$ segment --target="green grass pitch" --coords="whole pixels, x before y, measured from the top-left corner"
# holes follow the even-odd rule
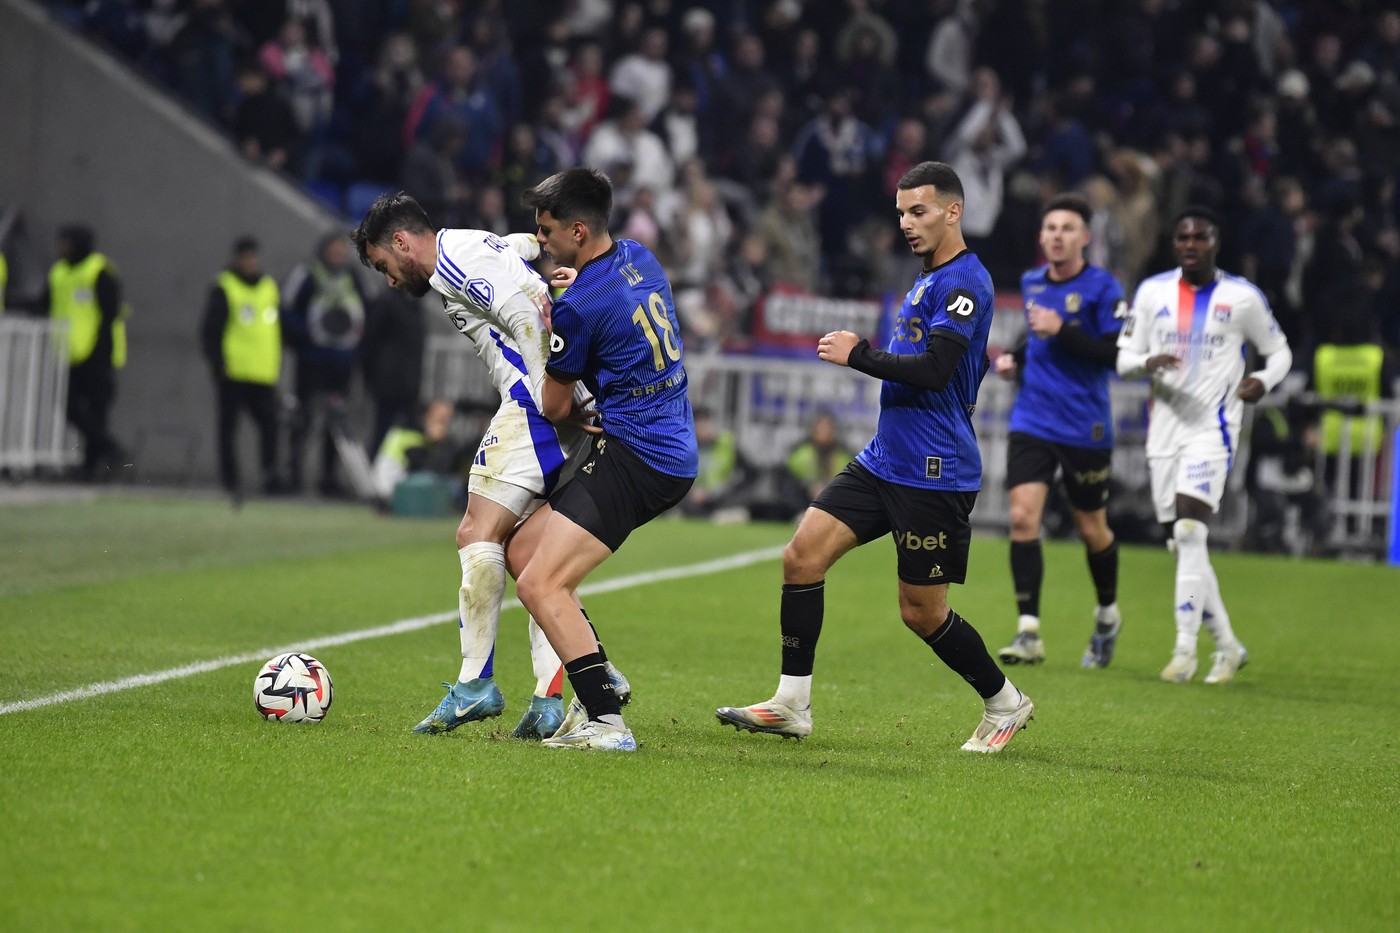
[[[1172,559],[1164,550],[1124,548],[1120,602],[1127,623],[1110,670],[1079,669],[1093,598],[1080,547],[1048,544],[1043,619],[1049,662],[1010,674],[1037,701],[1037,720],[998,757],[958,751],[980,716],[978,699],[898,622],[891,545],[879,542],[853,553],[831,574],[814,698],[815,735],[800,744],[721,728],[712,708],[767,699],[777,678],[778,561],[593,595],[586,604],[636,693],[627,715],[643,749],[618,756],[549,751],[507,738],[531,690],[523,611],[505,613],[496,672],[509,701],[504,717],[434,738],[409,733],[457,671],[457,636],[451,624],[315,651],[335,678],[335,706],[319,727],[263,723],[251,706],[256,661],[111,694],[0,715],[0,930],[357,930],[1218,929],[1393,930],[1400,926],[1400,766],[1392,676],[1400,665],[1400,569],[1219,554],[1215,566],[1251,664],[1231,686],[1171,686],[1156,680],[1172,646]],[[105,681],[452,610],[457,577],[451,521],[389,521],[354,509],[254,503],[238,514],[215,502],[106,497],[93,504],[0,507],[0,705]],[[770,524],[730,528],[662,519],[639,531],[597,577],[674,567],[782,544],[790,530]],[[996,650],[1015,628],[1004,540],[977,539],[968,584],[950,598]]]

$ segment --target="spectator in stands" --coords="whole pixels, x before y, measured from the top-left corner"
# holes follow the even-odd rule
[[[855,117],[852,110],[854,92],[847,86],[834,91],[827,97],[824,112],[800,130],[793,147],[801,181],[820,191],[819,223],[824,256],[832,261],[846,250],[848,232],[871,212],[882,144],[873,129]]]
[[[970,86],[974,51],[979,30],[979,19],[976,0],[956,0],[952,3],[944,1],[941,6],[955,8],[953,12],[941,17],[931,36],[925,56],[925,68],[939,89],[959,96]]]
[[[882,193],[891,200],[895,197],[898,180],[913,166],[927,159],[928,138],[926,125],[919,119],[907,118],[900,121],[896,127],[892,143],[886,155],[883,172]]]
[[[492,174],[491,185],[499,189],[503,197],[510,230],[531,230],[534,226],[534,212],[523,204],[522,195],[534,184],[564,167],[557,162],[554,150],[537,138],[535,129],[526,123],[520,123],[511,128],[501,166]],[[438,217],[429,212],[428,217]],[[443,223],[444,227],[455,226]]]
[[[610,72],[609,87],[612,94],[633,100],[640,109],[644,123],[650,123],[661,113],[671,96],[672,74],[670,65],[666,61],[668,38],[664,29],[653,27],[643,33],[640,46],[636,51],[620,58]]]
[[[282,27],[276,39],[268,41],[259,52],[259,61],[289,103],[302,133],[314,141],[319,141],[328,128],[333,102],[335,74],[330,60],[321,49],[307,43],[305,26],[298,18],[289,18]]]
[[[1027,152],[1027,146],[1019,124],[1012,112],[1010,100],[1002,95],[1000,82],[995,73],[982,67],[972,77],[969,100],[972,104],[945,146],[944,157],[962,180],[966,196],[961,228],[969,249],[977,253],[996,280],[999,269],[1005,274],[1004,258],[991,241],[1002,207],[1006,172]]]
[[[1144,154],[1122,148],[1108,157],[1108,169],[1114,180],[1116,191],[1116,214],[1123,234],[1122,251],[1118,263],[1113,269],[1125,287],[1130,288],[1141,280],[1156,248],[1156,232],[1160,225],[1156,199],[1149,175],[1151,161]]]
[[[150,37],[145,24],[145,12],[135,0],[95,0],[84,8],[84,29],[90,34],[98,37],[118,52],[133,60],[140,61],[145,59],[150,49]]]
[[[781,138],[778,121],[769,116],[756,113],[751,119],[746,136],[734,148],[726,175],[752,192],[762,201],[766,201],[773,178],[785,151]]]
[[[567,106],[564,114],[563,125],[573,136],[575,147],[581,149],[592,133],[594,126],[607,115],[611,94],[604,72],[604,58],[601,46],[595,43],[587,43],[579,48],[569,69],[570,80],[568,86]]]
[[[499,17],[489,12],[484,12],[475,16],[470,22],[467,30],[468,44],[476,58],[483,89],[497,102],[505,128],[520,123],[524,111],[522,82],[519,67],[508,36]]]
[[[720,83],[728,71],[727,57],[715,44],[716,30],[714,14],[700,6],[686,11],[682,18],[683,46],[672,68],[679,83],[686,84],[694,89],[696,100],[696,113],[707,128],[714,124]]]
[[[234,83],[235,62],[248,46],[247,36],[238,27],[223,0],[196,0],[173,38],[169,52],[177,91],[195,110],[214,123],[226,119]]]
[[[706,128],[701,123],[697,109],[698,101],[695,89],[690,83],[678,82],[673,87],[670,101],[652,124],[652,130],[664,143],[673,162],[678,165],[702,155],[708,158],[712,147]]]
[[[498,163],[505,128],[500,106],[481,77],[474,53],[467,46],[456,46],[449,54],[440,80],[422,91],[410,111],[405,124],[405,138],[411,140],[429,137],[435,124],[449,114],[459,119],[466,128],[466,139],[458,158],[458,168],[468,181],[482,181]]]
[[[740,126],[746,125],[758,98],[767,91],[780,87],[780,82],[765,67],[765,50],[762,41],[752,32],[741,32],[734,39],[733,67],[722,81],[719,93],[719,112],[725,115],[725,122]]]
[[[467,130],[461,119],[454,114],[445,114],[433,127],[427,138],[416,141],[404,161],[401,183],[404,190],[418,201],[444,229],[464,226],[471,195],[470,189],[459,181],[456,167],[461,150],[465,146]]]
[[[257,425],[263,492],[273,495],[284,488],[277,473],[278,387],[283,351],[280,322],[278,287],[274,279],[262,272],[258,242],[246,236],[235,241],[231,266],[219,275],[207,298],[201,328],[201,345],[215,382],[217,395],[218,455],[221,482],[237,508],[245,495],[241,484],[237,440],[239,412],[246,411]]]
[[[405,153],[400,134],[385,131],[386,127],[403,127],[412,103],[424,86],[425,80],[412,39],[406,33],[394,33],[385,41],[374,68],[353,85],[351,108],[357,118],[348,122],[349,142],[356,155],[360,177],[377,181],[390,182],[400,177]]]
[[[400,289],[384,289],[367,305],[365,328],[360,357],[366,386],[374,405],[373,427],[366,446],[371,457],[378,452],[386,434],[394,424],[408,425],[416,418],[419,403],[427,329],[423,303]]]
[[[1297,305],[1290,293],[1289,285],[1298,256],[1298,224],[1307,204],[1303,188],[1296,178],[1282,176],[1275,179],[1267,195],[1263,183],[1251,187],[1252,210],[1242,226],[1241,237],[1243,248],[1241,271],[1245,278],[1255,283],[1265,295],[1276,319],[1293,345],[1305,346]]]
[[[1313,472],[1320,440],[1318,408],[1291,399],[1283,406],[1264,406],[1257,410],[1250,436],[1250,455],[1246,469],[1245,485],[1253,511],[1246,533],[1245,546],[1252,550],[1279,553],[1324,553],[1332,521],[1325,489]],[[1290,506],[1298,509],[1300,529],[1306,536],[1296,542],[1288,539],[1287,513]]]
[[[258,64],[250,64],[239,73],[240,100],[235,110],[232,123],[233,133],[244,155],[250,160],[272,168],[298,174],[304,137],[288,104],[272,89],[267,75]]]
[[[284,288],[284,332],[296,358],[295,389],[297,404],[291,429],[290,482],[300,492],[304,478],[302,468],[303,458],[314,420],[320,420],[321,459],[318,489],[323,496],[336,497],[344,494],[336,472],[336,437],[346,431],[345,408],[356,359],[365,328],[365,295],[351,259],[349,240],[339,230],[323,236],[314,258],[292,270]]]
[[[836,41],[836,56],[844,71],[843,79],[855,92],[852,104],[855,115],[862,121],[883,131],[893,116],[898,93],[898,82],[893,65],[898,44],[892,28],[883,18],[869,10],[867,0],[853,0],[852,5],[855,12],[843,27]]]
[[[818,258],[821,253],[821,239],[813,214],[814,193],[807,185],[795,181],[786,185],[775,197],[772,204],[760,215],[757,224],[757,232],[766,245],[767,266],[773,282],[813,292],[819,290],[821,284]]]
[[[630,166],[630,182],[621,184],[614,178],[614,198],[625,204],[639,188],[648,188],[655,192],[667,190],[671,187],[674,175],[674,165],[661,139],[647,127],[644,112],[634,101],[614,96],[612,106],[616,115],[596,126],[583,153],[583,163],[610,173],[615,166],[625,164]]]
[[[1358,202],[1343,196],[1336,201],[1319,206],[1326,217],[1315,235],[1311,256],[1305,267],[1302,280],[1304,308],[1310,317],[1307,328],[1321,343],[1356,342],[1354,338],[1339,341],[1340,333],[1366,332],[1367,328],[1360,322],[1370,317],[1363,275],[1364,255],[1355,233],[1365,214]]]

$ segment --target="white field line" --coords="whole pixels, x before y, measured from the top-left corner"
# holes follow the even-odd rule
[[[0,715],[26,711],[184,678],[233,666],[264,661],[279,654],[296,651],[312,652],[325,648],[411,632],[458,619],[458,613],[453,611],[405,619],[381,626],[305,640],[295,644],[264,648],[114,680],[101,682],[18,701],[0,703]],[[666,581],[713,574],[749,566],[781,557],[782,547],[770,547],[703,562],[634,574],[600,581],[580,587],[581,596],[617,591]],[[503,604],[502,610],[520,608],[520,601],[513,599]]]

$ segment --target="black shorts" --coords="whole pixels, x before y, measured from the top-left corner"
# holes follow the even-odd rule
[[[695,479],[669,475],[650,467],[617,438],[604,434],[594,437],[588,457],[571,479],[549,497],[551,507],[578,524],[613,551],[617,551],[632,531],[679,503],[690,489]]]
[[[850,527],[862,545],[891,532],[898,552],[897,569],[899,580],[914,585],[962,584],[965,580],[971,539],[970,515],[978,493],[922,489],[881,480],[857,462],[852,462],[825,487],[812,504]]]
[[[1006,484],[1008,489],[1027,483],[1042,483],[1053,486],[1057,468],[1061,471],[1068,499],[1073,508],[1083,512],[1090,512],[1105,508],[1108,501],[1111,472],[1112,449],[1084,448],[1053,442],[1020,432],[1009,434]]]

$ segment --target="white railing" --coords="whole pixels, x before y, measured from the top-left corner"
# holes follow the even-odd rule
[[[1395,465],[1395,436],[1400,423],[1400,401],[1380,400],[1347,409],[1348,416],[1341,419],[1338,449],[1334,456],[1319,448],[1316,455],[1315,474],[1321,482],[1324,476],[1330,490],[1329,501],[1333,520],[1328,545],[1343,551],[1381,552],[1390,538],[1390,523],[1396,520],[1390,509]],[[1373,418],[1380,421],[1382,428],[1379,432],[1368,430]]]
[[[421,397],[426,400],[442,398],[455,402],[477,403],[492,408],[498,403],[498,397],[487,368],[477,355],[471,342],[460,335],[433,335],[428,339],[425,352]]]
[[[44,468],[59,469],[71,461],[65,442],[68,362],[66,323],[0,314],[0,469],[22,475]]]

